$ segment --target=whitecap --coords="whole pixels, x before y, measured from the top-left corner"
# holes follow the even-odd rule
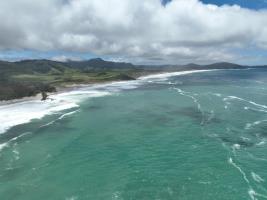
[[[228,159],[228,163],[235,167],[238,171],[242,174],[243,178],[247,183],[249,186],[250,183],[247,177],[245,172],[241,169],[241,167],[236,164],[231,157]]]
[[[244,110],[249,110],[258,112],[262,112],[267,113],[267,110],[261,109],[257,109],[249,107],[244,107]]]
[[[248,193],[251,199],[253,200],[257,200],[258,199],[254,196],[256,196],[256,193],[251,187],[248,191]]]
[[[15,160],[19,160],[20,158],[20,153],[16,147],[16,145],[14,145],[14,148],[12,152],[14,153]]]
[[[20,138],[24,136],[32,133],[33,132],[26,132],[24,133],[9,140],[9,143],[11,141],[15,141]]]
[[[238,150],[239,150],[241,146],[239,145],[241,144],[234,144],[233,147],[233,149]]]
[[[58,118],[59,120],[71,115],[72,115],[78,112],[79,110],[80,109],[70,112],[66,113],[62,115]]]
[[[252,125],[251,123],[247,123],[245,127],[245,129],[250,129]]]
[[[262,146],[266,144],[266,140],[264,138],[263,140],[257,143],[256,146]]]
[[[72,115],[78,112],[79,110],[80,109],[66,113],[62,115],[58,118],[55,120],[48,122],[48,123],[41,126],[39,127],[43,128],[41,127],[46,127],[52,125],[59,120],[63,119],[68,116]]]
[[[201,106],[201,105],[198,100],[198,99],[193,96],[196,96],[196,94],[192,94],[189,92],[184,91],[178,88],[173,87],[175,88],[171,88],[175,90],[180,94],[183,95],[183,96],[191,98],[195,104],[196,104],[198,109],[202,114],[203,116],[203,112]]]
[[[4,144],[0,144],[0,152],[6,147],[8,146],[8,143],[2,143]]]
[[[199,181],[200,184],[209,185],[212,183],[209,181]]]
[[[257,193],[256,191],[251,188],[248,190],[248,193],[251,199],[253,200],[257,200],[256,196],[257,197],[258,196],[259,197],[263,197],[261,198],[267,199],[267,196],[262,194]]]
[[[265,180],[260,176],[254,172],[251,172],[251,175],[254,180],[255,181],[261,183],[259,182],[264,182]]]
[[[265,122],[267,122],[267,120],[258,120],[260,121],[256,121],[252,123],[248,123],[246,124],[245,129],[250,129],[255,126],[259,125]]]
[[[235,96],[229,96],[223,99],[224,101],[233,100],[237,100],[246,102],[255,106],[260,107],[266,109],[267,109],[267,106],[262,104],[259,104],[253,101],[248,100]]]

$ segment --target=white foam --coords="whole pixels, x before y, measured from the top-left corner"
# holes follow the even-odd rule
[[[262,194],[257,193],[256,191],[251,188],[249,188],[248,193],[251,199],[253,200],[257,200],[256,196],[257,198],[257,196],[262,198],[267,199],[267,196]]]
[[[251,123],[247,123],[245,127],[245,129],[249,129],[253,126],[252,125]]]
[[[255,145],[259,146],[262,146],[266,144],[266,139],[263,139]]]
[[[209,181],[199,181],[200,184],[209,185],[213,183]]]
[[[232,151],[235,156],[236,156],[236,152],[238,149],[239,151],[241,147],[240,144],[233,144],[232,147]]]
[[[76,111],[69,112],[62,115],[57,119],[62,119],[73,114],[74,114],[80,110],[74,110]]]
[[[92,97],[97,97],[104,96],[110,94],[109,92],[97,91],[88,91],[76,90],[78,91],[73,91],[56,94],[50,96],[51,99],[47,100],[48,101],[33,100],[1,106],[0,107],[0,114],[1,112],[0,119],[1,122],[0,127],[0,133],[4,133],[6,131],[10,128],[14,126],[27,123],[34,119],[40,119],[47,115],[53,114],[63,110],[71,109],[72,108],[79,107],[78,103],[87,98]]]
[[[265,105],[259,104],[255,102],[248,100],[238,97],[234,96],[229,96],[223,99],[224,101],[233,100],[238,100],[246,102],[255,106],[260,107],[266,109],[267,109],[267,106]],[[244,109],[248,109],[246,106]]]
[[[256,193],[251,187],[248,191],[248,193],[251,199],[253,200],[257,200],[258,199],[254,196],[256,196]]]
[[[6,143],[0,144],[0,152],[6,147],[8,146],[8,142]]]
[[[67,101],[59,100],[43,102],[35,100],[36,101],[30,101],[17,104],[13,104],[6,106],[4,106],[0,107],[0,114],[1,112],[0,121],[1,121],[0,128],[0,133],[4,132],[13,126],[26,123],[31,121],[33,119],[39,119],[45,116],[46,115],[54,113],[63,110],[68,109],[79,106],[76,103]]]
[[[20,153],[16,147],[16,143],[14,146],[14,147],[13,151],[12,151],[14,155],[15,160],[19,160],[20,158]]]
[[[265,180],[257,174],[255,172],[251,172],[251,175],[254,180],[255,181],[261,183],[259,182],[264,182]]]
[[[198,73],[212,71],[218,71],[218,69],[214,69],[210,70],[192,70],[188,71],[172,72],[167,73],[155,74],[141,77],[137,80],[141,80],[156,79],[165,79],[173,76],[188,75],[186,74]]]
[[[239,145],[241,144],[234,144],[233,147],[233,149],[238,150],[239,150],[241,146]]]
[[[203,112],[201,106],[201,105],[198,100],[198,99],[193,96],[193,95],[197,95],[196,94],[192,94],[189,92],[184,91],[178,88],[177,88],[173,87],[175,88],[171,88],[175,90],[180,94],[187,97],[191,98],[195,104],[196,104],[198,109],[202,114],[203,117]],[[203,118],[201,124],[205,123],[203,121],[203,120]],[[213,117],[211,114],[211,118]],[[210,113],[213,114],[215,113]],[[210,118],[209,120],[211,120]]]
[[[252,123],[247,123],[245,127],[245,129],[249,129],[253,127],[261,124],[265,122],[267,122],[267,120],[259,120],[261,121],[257,121]]]
[[[257,109],[249,107],[244,107],[244,110],[249,110],[258,112],[262,112],[267,113],[267,110],[261,109]]]
[[[77,110],[66,113],[62,115],[57,119],[51,121],[46,124],[45,124],[39,127],[45,127],[49,126],[53,124],[59,120],[60,120],[66,117],[76,113],[80,110],[79,109]]]
[[[89,88],[99,90],[103,90],[111,92],[115,92],[123,90],[131,89],[135,89],[136,88],[142,84],[144,84],[139,80],[132,80],[130,81],[119,81],[103,84],[97,84],[89,87]]]
[[[235,167],[241,174],[243,177],[243,178],[247,184],[248,186],[248,193],[249,197],[253,200],[257,200],[257,198],[255,197],[259,196],[257,197],[267,198],[267,196],[264,195],[256,192],[252,187],[250,184],[250,182],[246,174],[241,168],[241,167],[236,164],[231,157],[228,159],[228,163]],[[262,182],[265,180],[260,177],[260,176],[253,172],[251,172],[251,175],[254,180],[258,182]]]
[[[9,143],[11,141],[15,141],[20,138],[25,136],[26,135],[32,134],[32,132],[26,132],[22,134],[11,139],[10,139]]]
[[[220,97],[223,95],[219,93],[214,93],[215,96]]]
[[[241,168],[242,167],[240,167],[235,163],[231,157],[228,159],[228,163],[235,167],[242,175],[244,180],[248,183],[246,184],[250,184],[250,183],[245,173]]]

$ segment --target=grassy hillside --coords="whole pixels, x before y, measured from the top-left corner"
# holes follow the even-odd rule
[[[132,80],[142,75],[143,75],[165,71],[174,71],[210,69],[236,69],[245,68],[242,66],[230,63],[217,63],[210,65],[198,65],[194,64],[182,65],[178,65],[148,66],[134,65],[130,63],[110,62],[98,58],[85,61],[79,61],[59,62],[47,60],[27,60],[16,62],[10,62],[0,61],[0,100],[7,100],[29,96],[32,96],[42,92],[55,92],[57,87],[63,87],[72,84],[85,84],[121,80]]]
[[[54,92],[58,86],[63,87],[72,84],[85,84],[121,80],[132,80],[141,75],[144,74],[150,73],[150,70],[146,70],[134,67],[132,64],[107,62],[102,60],[94,60],[90,61],[78,62],[68,62],[64,63],[46,60],[29,60],[17,62],[6,62],[0,61],[0,100],[7,100],[35,95],[41,92]]]

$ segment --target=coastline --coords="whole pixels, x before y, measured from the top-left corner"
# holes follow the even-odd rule
[[[91,83],[86,84],[86,83],[80,83],[67,84],[63,86],[55,86],[56,88],[56,92],[50,92],[52,93],[47,92],[48,97],[48,101],[50,96],[58,95],[63,93],[70,92],[78,90],[85,88],[89,88],[93,89],[95,87],[102,87],[118,83],[124,82],[141,81],[145,81],[149,79],[153,79],[166,78],[173,76],[184,75],[194,73],[198,73],[210,71],[225,70],[230,70],[228,69],[211,69],[207,70],[205,69],[202,69],[198,70],[191,70],[175,71],[171,72],[165,71],[167,72],[162,72],[152,73],[135,77],[135,80],[125,80],[107,81]],[[34,96],[24,97],[19,99],[5,100],[0,101],[0,108],[3,106],[15,104],[17,103],[28,102],[35,100],[41,100],[39,101],[44,102],[47,100],[41,101],[42,97],[41,92]]]
[[[135,77],[137,79],[133,80],[125,80],[107,81],[91,83],[79,83],[67,84],[63,86],[55,86],[56,90],[56,92],[46,92],[46,93],[48,96],[48,100],[51,95],[58,95],[64,93],[73,91],[78,90],[84,88],[95,87],[99,87],[111,84],[122,82],[135,81],[143,77],[151,76],[152,75],[156,75],[165,74],[165,72],[163,73],[159,73],[153,74],[155,73],[148,74],[143,76]],[[41,92],[34,96],[30,96],[21,98],[19,98],[8,100],[0,100],[0,107],[10,105],[19,103],[28,102],[35,100],[40,100],[41,102],[42,96]],[[46,100],[42,101],[45,102]]]
[[[115,94],[122,91],[136,88],[144,84],[163,79],[165,80],[170,77],[195,73],[200,73],[210,71],[215,71],[215,68],[210,70],[191,70],[175,72],[167,72],[147,75],[145,76],[141,76],[135,80],[122,80],[105,82],[99,83],[81,84],[77,84],[67,85],[64,87],[58,87],[57,92],[49,93],[48,99],[44,101],[41,100],[41,95],[19,99],[5,101],[0,102],[0,110],[1,114],[0,119],[1,123],[0,130],[0,134],[6,133],[9,129],[18,125],[25,124],[30,122],[34,119],[40,119],[48,115],[58,114],[59,115],[65,115],[67,110],[71,110],[72,114],[74,110],[79,110],[81,101],[82,102],[87,99],[106,96],[108,95]]]
[[[81,84],[75,84],[67,85],[63,87],[57,87],[57,92],[47,93],[49,95],[46,100],[42,101],[42,95],[39,93],[38,95],[30,97],[25,97],[20,99],[16,99],[4,101],[0,101],[0,119],[1,123],[0,128],[0,135],[5,133],[15,126],[28,123],[35,119],[41,119],[46,116],[56,114],[62,115],[58,118],[60,118],[66,114],[64,110],[79,110],[79,103],[88,98],[92,98],[104,96],[109,95],[115,91],[110,92],[109,89],[118,88],[123,89],[123,85],[128,85],[125,83],[132,83],[134,84],[136,80],[131,80],[127,81],[125,80],[123,81],[112,81],[99,83]],[[71,113],[76,113],[72,111]]]
[[[107,81],[84,84],[86,83],[80,83],[67,84],[63,86],[56,86],[56,92],[47,93],[49,99],[50,96],[57,95],[64,93],[82,89],[85,88],[106,86],[107,85],[116,83],[143,80],[154,78],[164,77],[166,78],[171,76],[187,74],[196,72],[200,72],[211,71],[209,70],[187,70],[183,71],[167,72],[156,73],[152,73],[135,77],[135,80],[125,80]],[[8,105],[10,105],[18,103],[29,102],[34,100],[36,101],[40,100],[41,102],[42,97],[41,92],[34,96],[25,97],[17,99],[8,100],[4,100],[0,101],[0,107]],[[46,100],[42,101],[45,102]]]
[[[73,84],[62,86],[60,86],[56,87],[56,92],[47,93],[48,97],[48,100],[51,95],[57,95],[59,94],[73,91],[78,90],[85,87],[90,87],[96,85],[96,84],[99,85],[110,83],[113,83],[111,82],[105,82],[101,83],[98,84],[96,83],[84,84]],[[47,100],[41,101],[42,97],[41,92],[34,96],[25,97],[17,99],[7,100],[1,100],[0,103],[0,107],[14,104],[33,101],[39,101],[44,102]]]
[[[0,101],[0,107],[3,106],[5,106],[13,104],[25,102],[35,100],[41,100],[41,97],[42,99],[41,93],[36,94],[38,95],[28,97],[18,98],[20,99],[5,100]]]

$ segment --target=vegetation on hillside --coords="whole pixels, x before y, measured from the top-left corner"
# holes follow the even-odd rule
[[[218,63],[210,65],[201,65],[191,64],[180,66],[175,65],[155,66],[148,66],[134,65],[130,63],[122,63],[105,61],[98,58],[85,61],[79,61],[59,62],[47,60],[27,60],[16,62],[10,62],[0,61],[0,100],[7,100],[25,97],[29,96],[33,96],[39,93],[55,92],[57,87],[62,87],[73,84],[86,84],[120,80],[133,80],[138,77],[143,75],[165,71],[174,71],[202,69],[216,69],[229,68],[233,69],[240,68],[245,68],[242,66],[229,63]]]
[[[0,62],[0,100],[7,100],[31,96],[44,92],[55,92],[57,87],[62,87],[73,84],[86,84],[120,80],[133,80],[139,76],[150,72],[152,70],[146,70],[134,67],[133,64],[108,62],[98,59],[81,62],[65,62],[67,63],[44,60],[31,60],[16,62]]]

